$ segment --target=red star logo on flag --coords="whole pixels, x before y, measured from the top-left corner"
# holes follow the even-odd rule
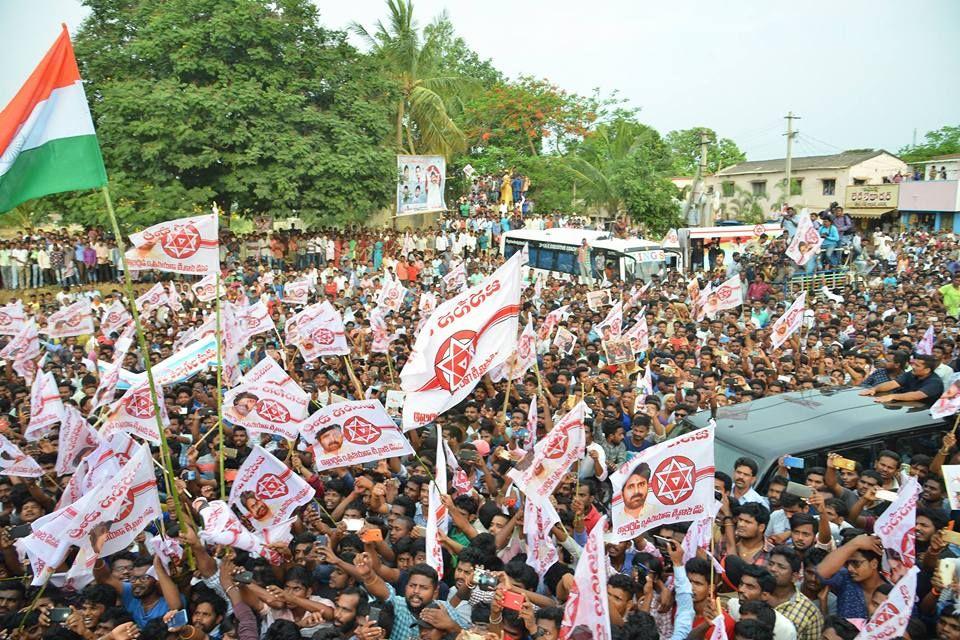
[[[875,629],[883,625],[894,618],[899,614],[899,610],[892,604],[888,600],[882,604],[880,608],[875,612],[873,621],[871,619],[871,627]]]
[[[461,330],[446,339],[438,350],[435,359],[435,373],[440,386],[449,392],[454,392],[464,385],[473,358],[475,354],[475,345],[476,333],[469,330]]]
[[[172,258],[179,260],[184,260],[196,254],[200,247],[201,237],[196,227],[191,224],[185,225],[176,225],[167,233],[162,236],[160,240],[160,244],[163,251]]]
[[[342,426],[342,432],[345,439],[356,444],[365,445],[370,445],[379,439],[381,434],[381,429],[364,418],[360,416],[352,416],[346,419]]]
[[[147,419],[154,416],[154,409],[151,397],[146,389],[143,389],[135,392],[125,400],[123,405],[127,414],[134,418],[141,419]]]
[[[6,325],[11,323],[12,319],[8,314],[4,312],[0,312],[0,325]]]
[[[651,489],[660,501],[666,505],[676,505],[686,500],[692,495],[695,485],[695,465],[691,460],[683,456],[671,456],[660,463],[653,475]]]
[[[544,453],[545,457],[549,459],[556,459],[562,457],[568,448],[569,440],[567,433],[565,431],[558,434],[556,438],[548,441]]]
[[[318,344],[325,345],[333,344],[335,337],[333,332],[325,328],[319,328],[313,333],[313,337]]]
[[[259,400],[255,407],[256,413],[269,422],[278,423],[284,423],[289,421],[291,417],[289,410],[277,401],[273,399],[268,398]]]
[[[280,477],[272,473],[266,473],[258,479],[255,491],[257,497],[264,500],[281,498],[287,495],[288,489],[286,485]]]

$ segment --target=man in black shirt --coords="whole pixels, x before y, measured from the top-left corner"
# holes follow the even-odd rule
[[[930,406],[943,394],[943,386],[942,379],[933,372],[939,363],[935,357],[928,355],[920,355],[913,360],[911,371],[905,372],[895,379],[880,384],[860,393],[866,396],[876,396],[876,401],[881,402],[922,402]]]

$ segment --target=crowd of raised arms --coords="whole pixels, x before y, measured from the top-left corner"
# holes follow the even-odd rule
[[[313,447],[217,419],[218,373],[211,368],[163,390],[169,461],[153,442],[154,471],[164,509],[126,548],[101,555],[107,533],[100,525],[91,531],[91,547],[99,556],[88,573],[75,547],[46,581],[34,579],[44,564],[19,545],[37,521],[77,501],[79,480],[62,468],[93,470],[96,455],[118,453],[94,435],[90,447],[66,451],[65,420],[30,438],[32,375],[7,360],[0,376],[0,516],[0,625],[5,640],[297,640],[558,640],[568,600],[581,597],[573,575],[593,528],[607,522],[614,491],[609,477],[631,458],[677,435],[686,416],[785,392],[841,385],[858,386],[881,402],[909,400],[931,406],[959,370],[960,254],[956,236],[923,231],[863,234],[848,226],[837,233],[833,214],[813,215],[826,240],[813,268],[858,265],[845,285],[809,292],[803,327],[777,349],[770,349],[771,328],[797,295],[782,284],[801,268],[784,255],[801,213],[788,212],[783,238],[756,238],[731,257],[712,249],[692,275],[664,268],[645,289],[597,269],[572,279],[548,277],[523,289],[519,322],[538,330],[536,367],[514,382],[484,376],[462,402],[437,416],[433,425],[403,433],[416,454],[317,470]],[[718,624],[729,639],[853,639],[883,605],[900,577],[886,567],[874,524],[890,505],[877,491],[895,491],[913,475],[922,488],[916,509],[916,592],[904,638],[960,640],[960,566],[941,561],[960,556],[941,466],[960,460],[950,419],[927,455],[882,451],[868,466],[844,464],[830,451],[825,467],[780,470],[761,488],[757,461],[744,457],[713,475],[718,504],[708,546],[686,560],[681,545],[690,522],[656,526],[629,540],[604,537],[606,591],[613,639],[716,638]],[[309,396],[309,413],[346,400],[377,399],[389,406],[422,321],[421,292],[434,293],[440,302],[456,294],[443,278],[462,263],[471,287],[503,264],[499,236],[507,230],[580,224],[572,217],[487,209],[477,188],[448,216],[428,230],[328,229],[219,235],[225,301],[242,307],[262,302],[278,330],[254,335],[237,356],[240,373],[272,358]],[[125,380],[186,350],[189,335],[215,315],[215,302],[199,300],[190,280],[160,272],[137,271],[137,280],[161,280],[178,294],[140,309],[147,350],[124,344],[121,383],[105,402],[96,401],[105,369],[95,363],[112,363],[122,330],[101,331],[101,320],[115,302],[132,307],[118,283],[124,274],[117,245],[95,229],[84,233],[34,232],[0,242],[0,279],[36,324],[77,300],[89,299],[97,325],[90,335],[43,340],[39,371],[52,374],[61,403],[95,430],[104,420],[104,407],[125,395]],[[530,561],[523,495],[506,474],[523,456],[530,402],[537,403],[536,439],[543,439],[580,400],[585,404],[585,449],[549,496],[560,521],[542,534],[557,551],[556,562],[539,572]],[[309,282],[309,305],[326,299],[342,314],[350,355],[309,361],[279,333],[304,304],[283,302],[285,283]],[[230,492],[245,462],[264,451],[281,463],[284,472],[270,476],[282,493],[300,482],[315,496],[292,511],[287,533],[275,541],[253,521],[265,507],[258,494]],[[623,332],[645,318],[650,347],[625,364],[609,364],[598,331],[610,307],[589,308],[585,294],[604,286],[623,302]],[[438,432],[465,476],[439,498],[449,511],[449,529],[441,534],[443,566],[427,557],[428,499],[437,471]],[[698,319],[688,294],[688,279],[716,287],[739,273],[746,305]],[[210,535],[213,512],[224,490],[241,528],[227,538]],[[381,286],[398,280],[407,290],[399,310],[374,314]],[[16,476],[12,450],[38,462],[40,477]],[[394,338],[384,353],[372,349],[377,326]],[[553,339],[560,328],[577,337],[571,349],[562,351]],[[789,480],[811,488],[808,499],[784,491]],[[935,337],[929,355],[917,351],[930,326]],[[258,553],[240,539],[253,533],[263,538]],[[586,640],[580,626],[563,636]],[[553,328],[545,318],[565,306]],[[635,233],[618,221],[616,235]],[[652,389],[641,387],[648,366]]]

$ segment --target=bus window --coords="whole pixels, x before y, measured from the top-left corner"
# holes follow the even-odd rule
[[[506,242],[504,246],[504,254],[506,259],[508,259],[514,255],[518,251],[522,249],[523,245],[522,243],[515,244],[511,242]]]
[[[624,254],[624,267],[627,281],[649,281],[653,275],[660,272],[663,263],[652,261],[641,262],[636,260],[632,255]]]
[[[578,271],[575,258],[575,253],[563,251],[556,251],[557,257],[554,270],[564,273],[574,275],[578,274]]]

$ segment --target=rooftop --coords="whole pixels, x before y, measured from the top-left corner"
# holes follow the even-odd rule
[[[862,149],[844,151],[837,154],[817,156],[793,157],[791,167],[792,172],[815,169],[840,169],[849,167],[883,154],[894,155],[882,149]],[[720,170],[716,175],[724,176],[754,173],[762,173],[785,172],[786,158],[743,162]]]

